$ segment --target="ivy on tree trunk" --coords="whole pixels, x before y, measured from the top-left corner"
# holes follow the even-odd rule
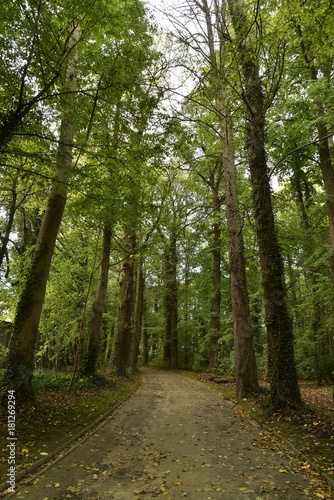
[[[14,390],[18,401],[30,400],[34,397],[32,382],[34,363],[35,346],[40,318],[45,295],[47,281],[58,232],[66,203],[68,186],[71,173],[73,140],[74,106],[74,93],[76,89],[76,51],[73,50],[71,59],[69,60],[65,79],[63,109],[60,127],[60,133],[54,179],[40,230],[32,263],[17,307],[2,386],[2,397],[5,398],[7,390]],[[74,47],[78,41],[80,32],[79,27],[75,27],[68,42]]]
[[[120,285],[120,302],[118,318],[118,326],[114,349],[112,361],[112,368],[114,368],[118,376],[125,376],[128,364],[131,345],[133,308],[134,288],[135,270],[134,265],[136,238],[135,233],[129,233],[125,238],[125,242],[127,246],[128,254],[123,263],[121,280]]]
[[[240,67],[243,75],[244,85],[243,98],[248,111],[248,149],[252,188],[257,239],[258,243],[265,303],[267,337],[268,347],[268,365],[270,384],[270,403],[272,410],[282,409],[290,406],[297,407],[301,405],[301,397],[298,384],[294,355],[292,323],[288,311],[283,262],[275,225],[265,147],[265,107],[257,55],[250,42],[249,24],[245,12],[245,4],[243,0],[229,0],[229,4],[233,25],[238,42]]]

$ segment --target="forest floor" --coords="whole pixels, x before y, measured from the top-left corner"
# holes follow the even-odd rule
[[[133,391],[139,383],[139,377],[130,377],[126,379],[112,378],[106,379],[104,384],[98,385],[85,382],[84,384],[74,386],[70,393],[67,390],[71,377],[65,375],[51,376],[47,373],[42,374],[36,373],[37,380],[35,385],[36,399],[34,403],[25,406],[16,412],[16,426],[15,433],[17,437],[15,463],[17,473],[29,467],[69,441],[73,437],[97,419]],[[8,440],[7,413],[0,408],[0,484],[4,480],[8,471]]]
[[[233,394],[233,384],[215,385],[207,381],[203,383],[183,374],[143,369],[141,376],[143,382],[137,391],[98,429],[51,467],[44,467],[38,476],[30,477],[29,482],[18,484],[15,498],[30,498],[36,500],[88,499],[93,500],[106,498],[124,500],[160,497],[175,500],[187,497],[196,500],[222,499],[231,500],[247,499],[262,500],[277,498],[286,500],[334,498],[333,492],[313,467],[302,457],[296,455],[280,438],[280,423],[292,425],[292,416],[273,416],[265,422],[275,426],[275,433],[269,431],[257,422],[261,408],[261,404],[252,400],[234,404],[230,399],[229,391]],[[44,426],[41,421],[35,431],[31,443],[41,434],[40,448],[49,448],[43,433],[53,422],[47,420]],[[322,425],[322,418],[312,418],[305,423],[313,429]],[[311,434],[307,426],[305,434]],[[305,387],[310,392],[312,388]]]
[[[205,373],[200,375],[189,372],[184,372],[190,376],[198,379],[203,383],[207,385],[225,399],[229,400],[235,404],[234,410],[245,417],[254,419],[266,428],[270,432],[278,438],[288,443],[292,449],[310,463],[313,469],[320,472],[328,477],[332,485],[334,485],[334,398],[333,387],[328,385],[318,387],[313,381],[300,381],[299,384],[305,408],[301,411],[288,411],[284,413],[268,414],[268,384],[260,380],[260,385],[263,391],[260,395],[254,398],[235,401],[235,383],[228,377],[215,376]],[[219,382],[224,379],[224,383]]]

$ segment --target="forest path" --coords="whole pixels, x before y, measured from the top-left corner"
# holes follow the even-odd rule
[[[143,383],[135,394],[95,433],[60,461],[40,476],[34,485],[23,486],[14,496],[36,500],[91,499],[114,499],[121,500],[163,498],[175,500],[186,498],[194,500],[223,499],[292,499],[319,498],[312,495],[312,486],[306,477],[298,472],[301,465],[296,457],[274,441],[260,426],[235,414],[231,406],[201,383],[177,374],[143,369]]]

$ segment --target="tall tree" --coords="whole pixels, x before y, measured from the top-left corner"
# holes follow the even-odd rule
[[[298,385],[294,355],[292,323],[288,311],[283,261],[276,230],[272,203],[270,183],[267,164],[265,142],[265,118],[267,106],[264,96],[260,74],[260,62],[259,58],[257,34],[253,31],[257,28],[258,19],[248,19],[246,5],[243,0],[228,0],[229,7],[236,38],[239,62],[243,77],[243,98],[248,114],[247,134],[249,162],[253,191],[254,213],[259,251],[265,303],[268,350],[268,361],[270,384],[270,402],[272,410],[301,405],[301,397]]]
[[[178,294],[177,271],[177,238],[176,217],[173,213],[173,220],[171,225],[171,229],[168,240],[166,243],[165,256],[165,323],[164,346],[164,364],[167,369],[178,369],[178,337],[177,333],[178,317]]]
[[[229,43],[229,38],[227,34],[226,1],[211,3],[206,0],[195,2],[189,0],[187,4],[198,25],[198,33],[192,36],[185,26],[180,26],[179,31],[186,45],[196,49],[197,54],[201,54],[206,69],[204,76],[192,96],[197,106],[202,106],[202,117],[199,116],[199,126],[215,132],[215,141],[219,151],[213,159],[214,164],[208,178],[200,174],[209,185],[212,195],[214,219],[213,228],[213,293],[211,323],[211,343],[210,366],[218,367],[217,349],[220,336],[221,294],[221,214],[223,198],[226,204],[226,215],[228,231],[231,294],[236,356],[236,367],[237,393],[238,397],[244,397],[258,388],[255,352],[250,314],[247,288],[243,238],[239,210],[231,115],[229,97],[229,84],[227,67]],[[207,155],[208,145],[204,143],[202,147],[204,155]],[[224,196],[220,191],[224,180]],[[195,97],[201,93],[201,100]],[[202,142],[205,142],[205,137],[202,133]]]
[[[86,376],[92,376],[96,373],[100,342],[100,338],[103,316],[108,280],[108,275],[110,259],[111,242],[112,234],[109,227],[105,225],[103,232],[102,256],[100,268],[100,274],[95,298],[93,306],[93,312],[89,330],[89,338],[87,351],[84,356],[80,370],[81,375]]]
[[[34,365],[34,350],[40,317],[44,300],[47,281],[59,227],[61,222],[66,202],[69,181],[71,172],[75,114],[74,98],[76,87],[76,51],[72,50],[72,58],[69,60],[64,81],[64,96],[62,104],[62,111],[56,167],[52,189],[48,199],[47,205],[39,233],[33,260],[26,283],[18,304],[10,344],[9,354],[6,363],[6,369],[3,381],[2,392],[4,398],[8,389],[14,390],[18,401],[33,398],[32,380]],[[76,46],[80,36],[80,26],[73,26],[71,32],[68,43],[73,50]]]
[[[142,264],[142,260],[139,255],[138,258],[135,285],[135,295],[133,316],[133,320],[132,329],[133,327],[132,335],[129,365],[132,373],[136,372],[138,359],[140,342],[142,337],[143,320],[144,310],[144,295],[145,283]],[[143,363],[147,364],[144,359]]]
[[[219,123],[220,138],[222,151],[222,164],[225,183],[225,198],[229,245],[230,278],[236,365],[236,396],[244,397],[258,390],[257,372],[252,328],[247,287],[244,247],[239,209],[237,186],[237,181],[234,152],[231,116],[230,112],[226,63],[227,59],[226,20],[226,6],[224,1],[215,5],[215,13],[211,13],[208,6],[207,0],[203,0],[203,9],[206,21],[212,75],[212,83],[214,88],[217,116]],[[215,49],[215,38],[217,40],[218,54]],[[216,16],[213,24],[212,15]],[[215,28],[216,35],[212,32]]]
[[[132,329],[134,289],[135,268],[134,259],[136,252],[136,236],[134,232],[130,230],[124,237],[125,250],[126,254],[122,266],[122,271],[120,285],[120,297],[117,332],[112,362],[112,368],[114,368],[118,376],[125,376],[130,354]]]

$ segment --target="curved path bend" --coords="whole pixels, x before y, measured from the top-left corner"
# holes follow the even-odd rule
[[[313,491],[306,475],[300,473],[301,463],[281,445],[276,443],[259,425],[235,414],[231,406],[201,383],[176,374],[148,370],[143,372],[143,382],[138,390],[99,430],[35,480],[35,484],[21,486],[14,497],[36,500],[58,500],[73,499],[96,500],[106,499],[129,500],[159,498],[178,500],[184,498],[195,500],[221,499],[226,500],[250,499],[259,500],[320,498]]]

